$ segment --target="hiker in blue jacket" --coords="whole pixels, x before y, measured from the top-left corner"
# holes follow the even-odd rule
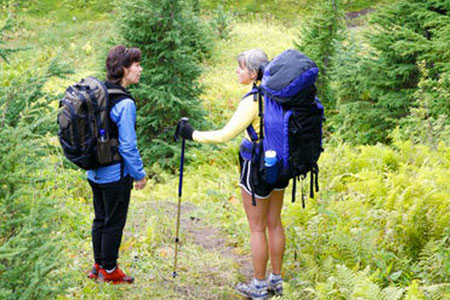
[[[118,254],[127,215],[133,181],[135,189],[143,189],[146,184],[146,173],[138,150],[135,126],[136,122],[136,106],[134,100],[126,89],[129,85],[138,83],[142,69],[140,65],[141,51],[137,48],[130,48],[120,45],[112,48],[109,52],[106,61],[107,78],[105,84],[108,89],[119,89],[125,92],[126,96],[122,94],[109,95],[112,106],[109,116],[112,121],[111,135],[118,137],[119,145],[117,150],[122,160],[114,162],[110,165],[87,171],[88,182],[92,188],[95,216],[92,226],[92,240],[95,264],[89,274],[89,278],[118,284],[123,283],[132,283],[133,279],[122,271],[117,264]]]
[[[253,166],[250,161],[245,159],[240,153],[239,157],[241,174],[240,179],[241,193],[243,200],[243,204],[249,224],[251,235],[250,240],[253,266],[254,270],[254,277],[251,283],[247,284],[242,283],[237,285],[236,290],[244,296],[253,299],[268,299],[268,290],[280,296],[283,291],[281,273],[285,244],[285,235],[281,220],[281,212],[285,190],[289,181],[278,181],[270,185],[260,179],[258,185],[251,185],[251,179]],[[251,124],[255,131],[259,133],[260,121],[258,114],[258,102],[253,100],[253,95],[247,94],[240,102],[238,107],[230,121],[222,129],[213,131],[195,131],[189,123],[179,121],[177,134],[184,138],[202,143],[224,143],[239,135]],[[259,49],[253,49],[241,53],[237,58],[238,65],[236,71],[240,83],[246,85],[257,81],[259,66],[268,63],[267,55]],[[269,254],[271,265],[271,272],[268,278],[265,276]],[[258,201],[256,206],[252,205],[252,192],[255,192],[255,196]],[[245,139],[251,140],[247,131]]]

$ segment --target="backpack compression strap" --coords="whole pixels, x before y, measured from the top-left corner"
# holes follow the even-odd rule
[[[298,180],[301,180],[301,194],[302,204],[302,208],[305,208],[305,201],[303,184],[303,180],[304,180],[303,176],[294,176],[292,179],[293,184],[292,191],[292,203],[294,203],[296,198],[296,184]]]
[[[259,145],[259,151],[260,155],[259,159],[262,160],[264,159],[264,138],[263,119],[264,115],[262,103],[262,91],[261,91],[258,86],[258,93],[253,95],[255,99],[257,94],[258,99],[259,111],[258,115],[260,119],[260,126]],[[256,203],[254,195],[252,195],[252,204],[256,207]],[[254,86],[256,87],[256,85],[254,82]],[[255,193],[253,190],[253,194]],[[256,165],[259,166],[259,164]]]

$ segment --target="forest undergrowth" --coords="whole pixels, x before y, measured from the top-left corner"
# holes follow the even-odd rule
[[[66,85],[89,75],[101,76],[103,57],[116,32],[106,14],[88,17],[81,14],[67,15],[67,11],[53,11],[45,18],[38,13],[22,15],[19,24],[7,36],[8,47],[22,48],[1,65],[0,104],[18,108],[1,114],[0,140],[1,172],[0,212],[0,299],[240,299],[233,290],[234,284],[251,278],[251,265],[248,226],[241,202],[238,181],[238,138],[223,146],[199,146],[192,142],[187,143],[187,163],[184,172],[180,235],[181,245],[178,255],[178,277],[172,279],[178,176],[158,164],[151,165],[152,175],[145,190],[133,192],[119,260],[121,267],[136,278],[135,285],[119,286],[97,283],[86,278],[87,272],[92,264],[90,229],[93,216],[90,190],[84,173],[69,166],[59,147],[55,123],[58,100]],[[282,215],[287,237],[286,253],[284,261],[285,295],[281,299],[409,299],[450,299],[450,142],[445,139],[431,145],[394,136],[390,145],[351,145],[327,132],[320,162],[319,191],[314,199],[306,198],[306,207],[302,209],[300,188],[295,203],[290,202],[291,188],[287,189]],[[203,67],[201,100],[210,128],[220,128],[229,119],[248,87],[239,87],[235,72],[237,55],[244,50],[257,47],[265,50],[271,58],[285,49],[293,47],[297,31],[274,22],[233,20],[228,39],[219,40]],[[21,94],[9,86],[29,87],[29,93]],[[308,177],[303,184],[304,194],[308,196]],[[16,104],[12,99],[18,99],[27,105]],[[360,39],[357,27],[352,30]]]

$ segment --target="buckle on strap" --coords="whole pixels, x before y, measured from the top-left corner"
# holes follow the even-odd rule
[[[240,149],[239,150],[241,155],[245,160],[254,161],[255,157],[254,156],[258,157],[259,153],[259,149],[258,144],[260,143],[250,141],[247,139],[243,139],[240,145]]]

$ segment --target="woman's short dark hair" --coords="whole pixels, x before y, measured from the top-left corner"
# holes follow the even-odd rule
[[[141,58],[141,50],[138,48],[127,48],[123,45],[119,45],[112,48],[109,52],[106,61],[106,68],[107,72],[106,77],[107,81],[114,83],[120,83],[124,74],[123,67],[127,68],[131,66],[135,62],[140,62]]]

